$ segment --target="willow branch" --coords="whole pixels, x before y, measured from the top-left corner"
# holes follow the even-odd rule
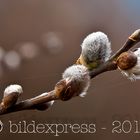
[[[0,104],[0,115],[2,115],[10,113],[19,111],[26,110],[36,109],[35,107],[43,103],[48,102],[54,100],[56,100],[61,99],[56,95],[58,95],[57,92],[59,92],[66,90],[64,82],[61,82],[57,85],[59,85],[59,88],[56,90],[54,87],[54,90],[42,94],[33,98],[28,99],[15,104],[15,105],[9,108],[5,109],[2,106],[2,104]],[[130,36],[122,47],[106,62],[99,67],[91,71],[90,70],[90,75],[91,79],[100,74],[104,72],[109,71],[115,70],[117,69],[116,60],[119,55],[124,52],[129,50],[131,48],[137,43],[140,41],[140,29],[138,30],[137,30]]]

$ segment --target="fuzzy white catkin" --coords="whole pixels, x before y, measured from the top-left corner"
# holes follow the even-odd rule
[[[63,79],[66,79],[66,81],[70,81],[73,82],[76,87],[77,87],[77,91],[76,95],[80,95],[78,96],[83,97],[85,96],[87,91],[90,84],[90,78],[88,70],[85,66],[81,65],[74,65],[69,67],[64,71],[63,75]]]
[[[94,32],[88,35],[84,40],[81,46],[82,48],[82,55],[86,62],[86,63],[90,63],[96,61],[100,61],[100,63],[102,63],[108,60],[110,57],[112,51],[111,50],[111,43],[110,43],[108,38],[107,35],[102,32],[98,31],[99,32]]]
[[[23,91],[22,87],[20,85],[14,84],[16,85],[11,85],[7,87],[4,91],[4,97],[12,93],[18,93],[20,95]]]
[[[17,101],[19,96],[20,96],[23,91],[21,86],[19,85],[11,85],[7,87],[4,91],[4,93],[1,105],[3,106],[1,107],[6,109],[11,107],[15,104],[16,104]]]

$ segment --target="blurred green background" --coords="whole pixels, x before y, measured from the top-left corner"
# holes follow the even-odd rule
[[[97,31],[105,32],[108,36],[111,42],[113,52],[119,49],[123,44],[127,38],[132,32],[140,27],[140,16],[139,14],[140,0],[105,0],[69,0],[58,0],[60,1],[52,0],[0,0],[0,92],[0,96],[2,99],[4,89],[10,84],[16,83],[23,85],[24,94],[22,95],[22,99],[26,99],[40,94],[46,91],[52,90],[57,81],[61,79],[61,75],[65,69],[76,61],[80,54],[81,50],[80,46],[84,38],[90,33]],[[112,125],[113,120],[128,120],[132,121],[136,120],[140,121],[140,95],[139,91],[140,87],[140,80],[133,83],[123,77],[119,71],[114,71],[105,73],[93,79],[88,93],[85,98],[75,98],[67,102],[58,101],[47,111],[42,112],[38,111],[26,111],[0,116],[0,120],[6,124],[10,120],[17,122],[24,120],[30,121],[35,120],[38,122],[62,122],[60,123],[97,122],[98,128],[103,127],[107,127],[107,131],[100,130],[95,134],[63,134],[58,137],[57,138],[62,140],[76,138],[81,139],[112,140],[122,140],[139,139],[140,134],[134,134],[133,131],[128,134],[120,134],[116,135],[111,133]],[[28,139],[32,138],[36,139],[40,138],[45,139],[56,139],[53,135],[49,136],[44,134],[9,134],[6,130],[0,134],[0,138],[7,140],[11,138],[16,139]]]

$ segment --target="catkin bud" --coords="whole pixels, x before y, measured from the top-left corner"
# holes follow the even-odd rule
[[[62,80],[56,84],[55,90],[57,91],[57,95],[61,100],[65,101],[71,99],[73,97],[78,96],[83,97],[85,96],[89,86],[90,82],[90,78],[88,70],[85,66],[81,65],[75,65],[68,67],[64,72],[62,78],[63,76],[63,80]]]
[[[21,86],[19,85],[11,85],[9,86],[5,89],[4,94],[1,105],[2,105],[2,107],[6,109],[12,107],[17,101],[19,97],[23,91]]]
[[[132,52],[130,51],[122,53],[118,58],[117,61],[118,68],[121,70],[122,74],[126,76],[126,77],[132,81],[137,80],[135,79],[140,79],[140,49],[139,47],[136,51]]]
[[[126,70],[130,69],[136,65],[137,61],[137,56],[133,53],[135,52],[128,51],[130,52],[125,52],[120,55],[117,60],[117,65],[120,69],[125,70]]]
[[[111,54],[111,45],[107,36],[107,35],[102,32],[95,32],[90,34],[84,39],[84,40],[81,46],[82,47],[82,51],[80,57],[77,61],[77,64],[81,64],[86,66],[89,70],[91,70],[98,67],[100,65],[109,59]]]

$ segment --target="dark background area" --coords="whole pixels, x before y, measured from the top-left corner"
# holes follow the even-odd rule
[[[86,0],[58,0],[60,1],[52,0],[1,0],[0,3],[0,92],[0,96],[2,99],[4,89],[10,84],[16,83],[23,85],[24,94],[22,95],[22,99],[26,99],[40,94],[46,91],[52,90],[57,81],[61,79],[61,75],[65,69],[76,61],[80,54],[81,50],[80,46],[84,38],[90,33],[97,31],[105,32],[108,36],[111,42],[113,52],[119,49],[123,44],[127,38],[132,32],[140,27],[140,19],[139,12],[140,0],[127,0],[123,1],[119,0]],[[42,112],[38,111],[27,111],[19,112],[2,116],[0,118],[5,123],[10,120],[17,122],[24,120],[30,121],[35,120],[38,122],[71,122],[69,123],[77,122],[91,122],[96,121],[99,127],[108,127],[107,131],[100,130],[95,134],[63,134],[56,138],[61,139],[67,139],[78,138],[78,139],[115,140],[119,139],[122,140],[139,139],[140,134],[135,134],[132,132],[128,134],[111,134],[112,124],[113,120],[117,119],[121,121],[126,120],[132,121],[136,120],[140,121],[140,95],[139,91],[140,87],[140,81],[131,82],[121,75],[120,71],[114,71],[102,74],[93,79],[88,93],[85,98],[75,98],[67,102],[58,101],[47,111]],[[56,137],[43,134],[10,134],[6,131],[0,134],[0,138],[7,140],[11,138],[16,139],[29,139],[32,137],[35,139],[55,139]]]

